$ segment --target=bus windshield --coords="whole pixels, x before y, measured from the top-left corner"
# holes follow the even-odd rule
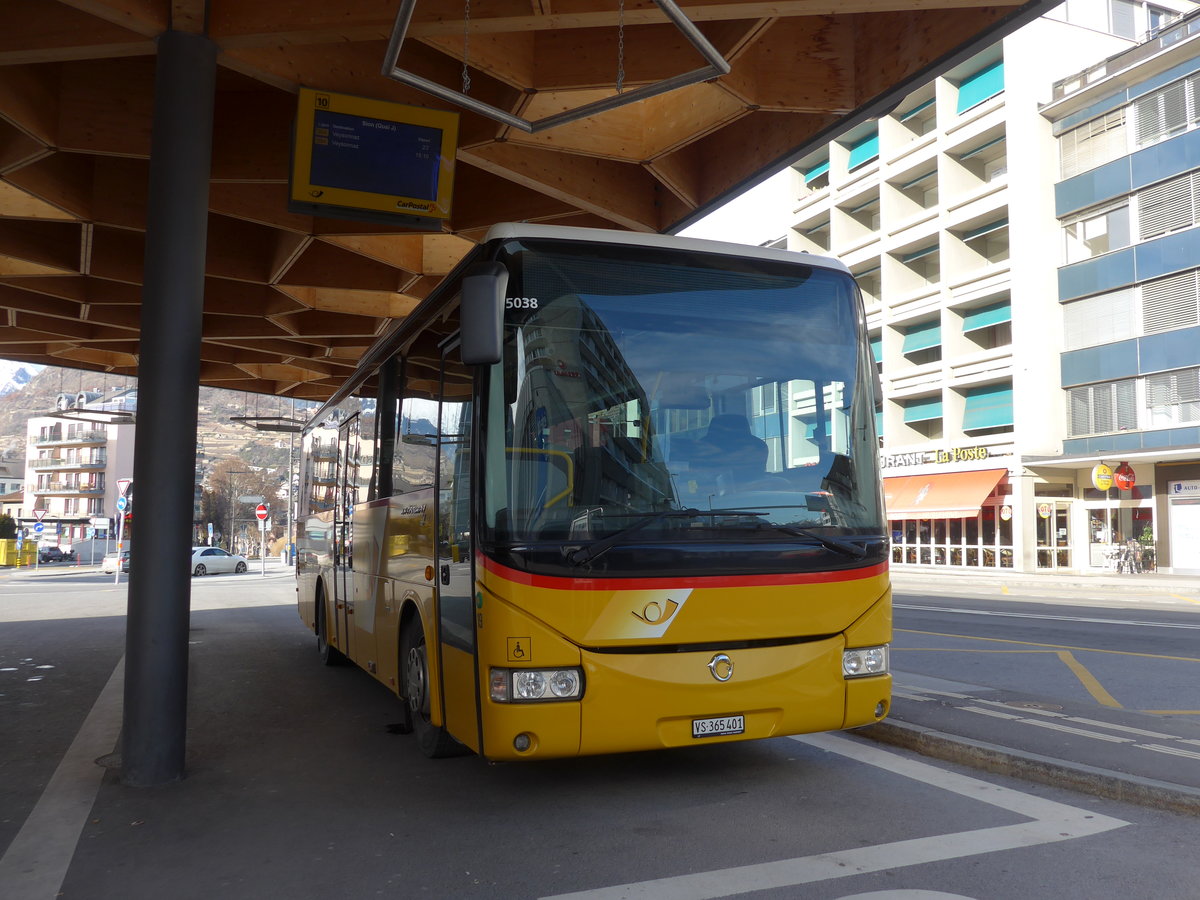
[[[508,243],[500,258],[511,270],[505,313],[504,355],[486,379],[483,414],[484,480],[482,518],[485,544],[508,547],[541,544],[558,545],[564,559],[596,558],[581,547],[618,545],[624,535],[638,544],[805,542],[807,533],[815,546],[846,546],[837,536],[877,536],[883,532],[871,377],[857,292],[849,275],[806,263],[660,249],[529,241]]]

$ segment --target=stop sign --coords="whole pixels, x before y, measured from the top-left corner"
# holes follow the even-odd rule
[[[268,515],[268,511],[265,504],[260,504],[256,507],[255,514],[260,521],[265,521]]]

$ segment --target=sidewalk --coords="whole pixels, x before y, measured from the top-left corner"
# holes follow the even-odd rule
[[[1200,599],[1200,576],[1162,573],[1122,574],[1111,572],[1096,574],[1021,572],[1006,569],[966,570],[941,567],[904,565],[891,567],[890,572],[893,588],[899,591],[911,589],[924,589],[941,591],[968,586],[988,586],[994,589],[1009,587],[1038,588],[1057,591],[1087,589],[1117,589],[1141,592],[1177,593]]]

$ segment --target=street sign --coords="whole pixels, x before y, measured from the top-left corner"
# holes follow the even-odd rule
[[[128,501],[126,497],[122,496],[117,499],[116,504],[117,511],[124,512],[128,505]]]
[[[132,483],[132,479],[128,478],[116,479],[116,483],[120,497],[124,497],[129,487]]]
[[[93,527],[99,529],[108,529],[111,524],[110,520],[106,517],[94,517],[89,521]]]
[[[44,518],[48,511],[44,509],[36,509],[33,511],[35,518],[40,522]]]
[[[37,534],[43,533],[45,529],[45,525],[41,522],[37,522],[33,527],[33,531]]]
[[[258,519],[265,522],[268,515],[268,511],[266,505],[260,503],[255,510],[255,514]]]

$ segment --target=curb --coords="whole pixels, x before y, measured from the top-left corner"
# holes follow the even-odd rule
[[[1047,757],[1002,746],[948,734],[908,723],[887,721],[856,729],[852,732],[875,741],[908,749],[924,755],[998,774],[1013,776],[1049,786],[1070,789],[1108,799],[1189,814],[1200,814],[1200,789]]]

